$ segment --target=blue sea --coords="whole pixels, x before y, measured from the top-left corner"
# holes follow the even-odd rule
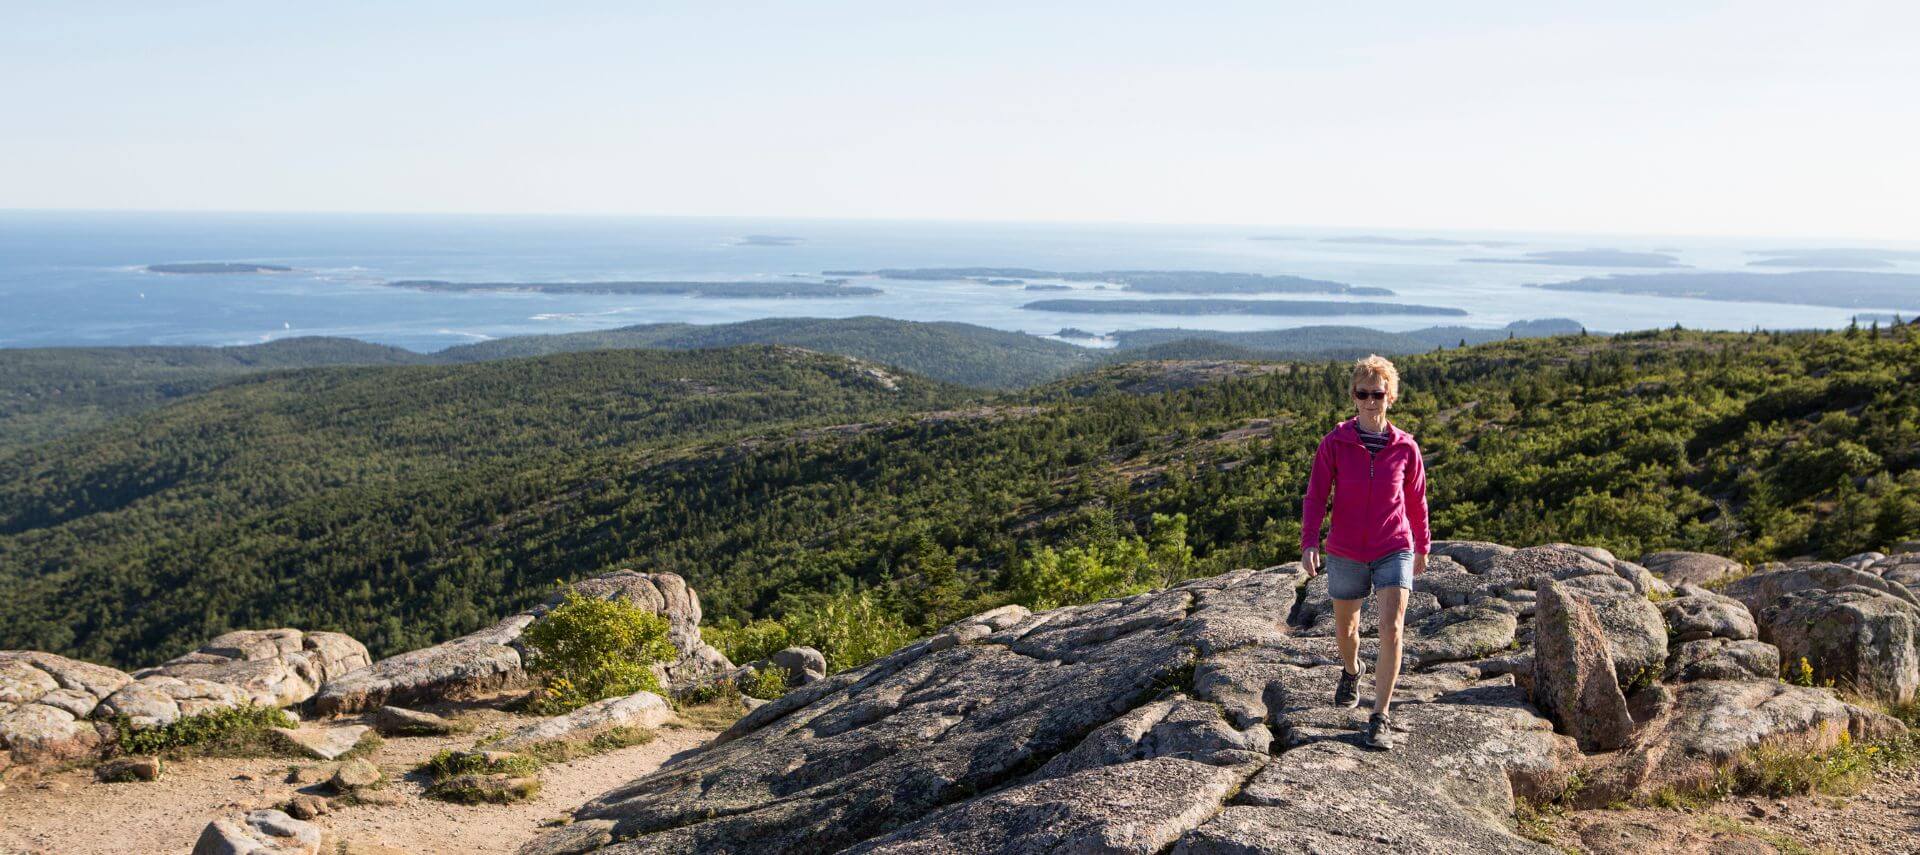
[[[0,212],[0,347],[162,344],[243,344],[307,335],[343,336],[424,351],[506,336],[577,331],[660,322],[721,323],[767,317],[875,315],[917,321],[957,321],[1048,336],[1068,326],[1098,333],[1152,327],[1251,330],[1344,323],[1394,331],[1443,324],[1495,327],[1517,320],[1562,317],[1602,332],[1672,326],[1715,329],[1842,327],[1856,309],[1550,291],[1522,286],[1635,270],[1470,262],[1463,259],[1594,247],[1665,252],[1700,270],[1746,270],[1755,250],[1833,242],[1507,233],[1449,233],[1239,226],[1162,226],[558,216],[485,216],[40,212]],[[1138,294],[1073,282],[1074,291],[1045,293],[979,283],[857,279],[850,283],[883,289],[879,296],[823,299],[729,299],[518,292],[442,293],[385,287],[392,280],[567,282],[614,280],[818,281],[826,270],[957,266],[1025,267],[1059,271],[1178,269],[1287,274],[1392,289],[1394,297],[1353,298],[1460,308],[1467,316],[1231,316],[1067,314],[1020,308],[1033,300],[1065,297],[1114,300],[1203,296]],[[175,262],[248,262],[292,266],[291,273],[189,275],[149,273],[146,265]],[[1508,246],[1349,243],[1326,240],[1359,235],[1515,242]],[[792,237],[788,246],[743,244],[749,234]],[[1322,295],[1287,295],[1299,299],[1349,299]]]

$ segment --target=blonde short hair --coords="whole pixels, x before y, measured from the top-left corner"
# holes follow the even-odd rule
[[[1372,354],[1355,362],[1352,379],[1352,383],[1357,387],[1359,383],[1368,378],[1376,378],[1380,380],[1388,393],[1389,399],[1397,399],[1399,395],[1399,374],[1392,362],[1376,354]]]

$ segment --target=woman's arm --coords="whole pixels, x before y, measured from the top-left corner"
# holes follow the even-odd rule
[[[1430,546],[1429,515],[1426,494],[1427,481],[1422,454],[1415,444],[1411,460],[1405,470],[1404,483],[1404,500],[1416,558],[1416,572],[1424,570],[1425,562]]]
[[[1328,440],[1323,438],[1315,454],[1303,503],[1302,514],[1301,548],[1303,555],[1309,550],[1320,548],[1320,528],[1326,512],[1326,505],[1333,481],[1333,455]]]

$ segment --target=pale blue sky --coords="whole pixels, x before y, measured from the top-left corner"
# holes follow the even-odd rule
[[[511,212],[1230,223],[1920,239],[1919,6],[1906,2],[1312,3],[849,3],[0,3],[0,208]]]

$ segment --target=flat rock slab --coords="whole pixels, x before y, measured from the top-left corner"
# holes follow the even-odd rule
[[[1574,750],[1509,682],[1476,683],[1467,669],[1409,676],[1396,716],[1409,723],[1421,750],[1383,754],[1360,746],[1364,714],[1327,705],[1339,667],[1333,639],[1292,636],[1285,624],[1305,575],[1285,566],[1268,571],[1242,570],[1156,592],[1035,614],[1006,610],[970,618],[866,666],[801,686],[748,714],[710,747],[594,799],[574,814],[580,832],[565,829],[534,839],[522,853],[1039,852],[1294,851],[1318,838],[1338,852],[1377,842],[1337,836],[1326,807],[1340,793],[1378,793],[1383,811],[1405,803],[1433,804],[1431,818],[1406,826],[1389,851],[1546,852],[1509,831],[1501,811],[1511,809],[1515,788],[1561,776]],[[1256,801],[1247,793],[1267,774],[1273,787],[1309,787]]]
[[[274,728],[273,732],[301,751],[313,757],[324,760],[333,760],[354,749],[373,728],[363,725],[344,725],[335,727],[321,726],[305,726],[297,728]]]
[[[566,714],[549,718],[519,728],[491,746],[506,751],[519,751],[537,744],[558,740],[583,739],[619,727],[654,728],[673,718],[674,714],[670,704],[662,697],[651,692],[642,691],[631,695],[598,701]]]

